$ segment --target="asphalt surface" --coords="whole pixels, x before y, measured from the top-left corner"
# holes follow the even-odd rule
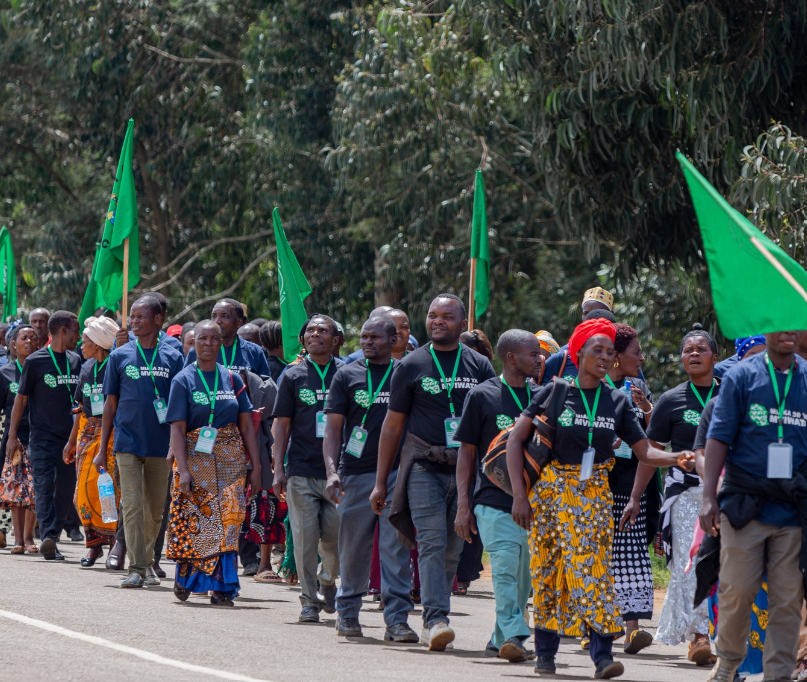
[[[11,556],[8,549],[0,550],[0,640],[2,644],[1,680],[28,681],[51,680],[85,682],[112,682],[139,679],[179,682],[224,679],[259,680],[274,682],[345,682],[387,680],[465,682],[535,678],[532,663],[514,664],[482,656],[495,616],[490,580],[484,578],[473,584],[467,597],[452,597],[452,624],[457,634],[454,650],[430,653],[422,646],[384,643],[384,619],[374,603],[367,598],[361,617],[365,637],[357,640],[336,637],[334,615],[322,614],[320,625],[297,624],[300,608],[297,588],[284,585],[260,584],[242,577],[242,592],[233,609],[210,607],[207,598],[194,597],[182,604],[172,596],[173,563],[163,564],[170,575],[160,587],[126,591],[117,587],[125,573],[106,571],[102,560],[92,569],[80,569],[79,560],[85,551],[83,544],[61,543],[66,562],[46,562],[39,556]],[[709,671],[696,668],[686,660],[686,648],[654,645],[634,657],[621,654],[621,643],[614,650],[627,667],[622,680],[664,682],[704,681]],[[576,640],[564,640],[558,660],[558,680],[590,679],[594,668]],[[410,625],[420,632],[420,611],[410,616]],[[194,670],[187,666],[202,666],[214,671]],[[152,660],[155,655],[168,660]]]

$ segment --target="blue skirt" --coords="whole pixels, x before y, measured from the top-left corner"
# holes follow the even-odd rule
[[[229,599],[233,599],[238,596],[240,587],[238,575],[238,552],[226,552],[212,560],[213,564],[211,572],[211,561],[193,562],[181,561],[177,563],[175,581],[178,585],[195,593],[214,591],[222,593]]]

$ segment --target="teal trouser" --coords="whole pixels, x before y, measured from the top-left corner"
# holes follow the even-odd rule
[[[474,511],[482,543],[489,554],[496,608],[496,623],[490,642],[498,649],[507,640],[515,637],[525,641],[532,633],[524,616],[531,589],[530,566],[529,533],[518,526],[513,520],[511,514],[483,505],[477,505]]]

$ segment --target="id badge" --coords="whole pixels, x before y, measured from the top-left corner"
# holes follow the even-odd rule
[[[164,424],[166,420],[167,414],[167,405],[165,401],[160,398],[153,400],[154,407],[159,423]]]
[[[632,450],[623,440],[620,445],[614,452],[615,457],[630,459],[632,456]]]
[[[446,443],[446,447],[451,448],[459,448],[461,443],[455,440],[455,435],[459,427],[460,419],[459,417],[453,417],[445,420],[444,424]]]
[[[588,448],[583,453],[581,465],[580,481],[588,480],[592,474],[595,455],[595,450],[592,448]]]
[[[323,411],[318,411],[316,414],[316,438],[324,438],[326,428],[327,420],[327,414]]]
[[[195,451],[205,454],[212,454],[218,430],[213,427],[203,427],[201,430],[195,447]]]
[[[791,444],[777,442],[769,444],[768,451],[767,478],[772,479],[788,479],[792,478],[793,450]]]
[[[355,426],[352,432],[346,448],[346,453],[358,458],[362,457],[363,450],[366,444],[368,435],[368,431],[358,426]]]
[[[90,395],[91,416],[100,416],[103,414],[104,406],[103,394],[98,393]]]

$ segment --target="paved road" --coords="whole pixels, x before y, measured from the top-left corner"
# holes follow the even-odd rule
[[[431,653],[417,645],[396,645],[383,643],[384,621],[372,602],[367,602],[361,616],[366,638],[357,641],[336,637],[333,616],[324,615],[321,625],[300,625],[296,621],[300,609],[297,589],[283,585],[263,585],[246,578],[235,609],[210,608],[202,598],[193,597],[184,605],[174,600],[170,576],[161,587],[141,590],[119,590],[122,573],[106,571],[102,566],[82,570],[78,563],[85,549],[69,542],[61,546],[68,561],[55,564],[30,556],[11,556],[8,549],[0,550],[0,641],[2,645],[0,680],[39,681],[113,682],[136,679],[186,681],[225,679],[283,682],[346,682],[391,680],[457,682],[524,679],[535,679],[531,664],[512,664],[481,656],[493,621],[493,603],[489,582],[481,579],[467,597],[453,598],[452,622],[458,634],[454,651]],[[686,682],[706,680],[706,672],[685,661],[685,647],[653,646],[637,657],[619,656],[627,665],[624,681]],[[575,640],[562,644],[557,680],[590,679],[593,666]],[[213,673],[187,669],[193,665],[213,669]],[[420,625],[420,613],[410,618],[413,627]],[[155,655],[167,660],[145,660]]]

